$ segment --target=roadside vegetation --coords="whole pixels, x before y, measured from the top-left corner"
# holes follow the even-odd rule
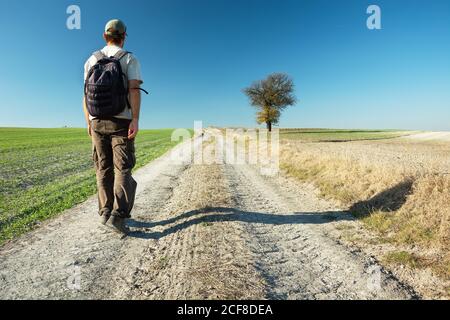
[[[433,272],[447,281],[450,280],[450,165],[448,158],[450,143],[438,143],[416,142],[408,139],[399,139],[385,140],[408,133],[391,131],[341,131],[319,130],[313,132],[300,130],[282,131],[281,167],[288,174],[306,182],[313,182],[319,189],[323,197],[336,200],[348,208],[351,213],[362,222],[365,227],[375,233],[379,244],[388,244],[398,249],[387,253],[382,259],[385,263],[407,266],[413,268],[430,268]],[[342,143],[333,143],[341,139],[348,142]],[[354,141],[356,140],[378,140],[376,141]]]
[[[91,143],[85,129],[35,129],[13,128],[0,128],[0,244],[30,230],[44,220],[56,215],[64,210],[84,201],[90,196],[96,193],[96,183],[92,160],[92,152]],[[171,141],[171,129],[163,130],[142,130],[136,140],[137,169],[142,166],[160,156],[177,144]]]

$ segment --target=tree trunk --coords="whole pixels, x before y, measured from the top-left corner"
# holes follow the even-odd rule
[[[268,121],[267,123],[266,121],[267,128],[270,133],[272,130],[272,122]]]

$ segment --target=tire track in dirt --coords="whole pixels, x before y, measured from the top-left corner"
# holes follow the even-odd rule
[[[228,221],[227,212],[214,210],[218,208],[232,207],[230,192],[223,180],[223,167],[216,165],[193,165],[182,173],[172,196],[153,220],[154,226],[148,235],[152,234],[156,240],[144,250],[144,258],[135,263],[129,264],[130,268],[119,272],[129,274],[130,281],[126,282],[115,281],[115,298],[142,299],[246,299],[262,297],[264,286],[262,279],[255,269],[252,255],[246,246],[245,234],[237,221]]]
[[[255,235],[249,245],[259,261],[258,267],[268,283],[267,298],[276,299],[410,299],[416,297],[413,291],[397,281],[370,257],[365,256],[357,251],[339,244],[325,235],[325,225],[337,219],[351,219],[348,214],[340,212],[329,203],[318,198],[315,189],[307,185],[298,185],[284,177],[266,178],[260,175],[256,168],[245,165],[235,165],[226,167],[226,176],[234,190],[239,211],[245,212],[244,222],[249,234]]]

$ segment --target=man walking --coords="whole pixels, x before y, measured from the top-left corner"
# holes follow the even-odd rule
[[[83,102],[83,108],[88,128],[88,132],[92,139],[93,145],[93,158],[95,165],[98,191],[99,213],[101,217],[101,223],[106,225],[109,220],[114,229],[123,234],[127,234],[126,220],[130,215],[134,202],[137,184],[132,175],[132,170],[135,165],[135,150],[134,141],[139,129],[139,118],[141,99],[140,86],[143,82],[141,76],[140,65],[136,57],[123,49],[127,34],[125,24],[119,20],[111,20],[106,25],[103,36],[107,44],[103,49],[94,53],[84,65],[85,91]]]

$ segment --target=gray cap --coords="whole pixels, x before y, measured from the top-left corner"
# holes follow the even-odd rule
[[[127,29],[126,26],[123,21],[122,21],[118,19],[113,19],[108,22],[105,27],[105,34],[106,34],[113,37],[121,37],[125,34]]]

